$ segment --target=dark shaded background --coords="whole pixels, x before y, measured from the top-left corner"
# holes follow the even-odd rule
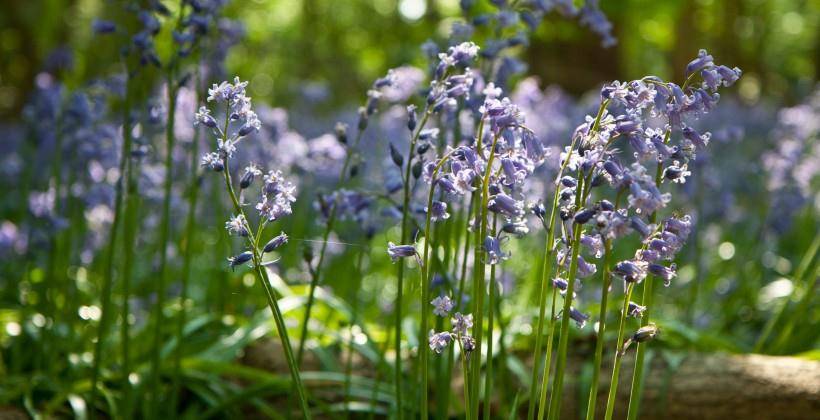
[[[575,23],[554,14],[547,17],[529,46],[519,54],[530,66],[529,73],[539,76],[544,84],[558,84],[571,93],[580,94],[607,80],[625,80],[651,73],[678,80],[686,62],[701,48],[707,48],[720,62],[740,66],[745,73],[738,93],[749,103],[767,96],[785,104],[795,103],[812,88],[820,71],[820,2],[809,0],[672,0],[603,0],[601,6],[614,25],[619,44],[612,49],[601,48],[599,38]],[[230,2],[227,15],[246,23],[245,40],[230,51],[228,70],[251,80],[254,97],[287,107],[305,101],[320,102],[320,109],[334,109],[341,105],[358,102],[371,81],[392,67],[406,63],[421,64],[418,46],[428,38],[443,39],[459,15],[458,0],[247,0]],[[92,17],[109,15],[121,7],[106,0],[44,0],[36,1],[3,1],[0,25],[0,119],[16,119],[38,71],[48,70],[62,73],[69,86],[77,86],[100,75],[110,74],[117,52],[91,35]],[[161,51],[168,41],[167,36],[158,46]],[[490,11],[489,4],[478,4]]]

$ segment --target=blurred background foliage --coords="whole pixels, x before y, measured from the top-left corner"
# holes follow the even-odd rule
[[[528,46],[520,54],[543,84],[558,84],[574,95],[586,92],[609,80],[626,80],[645,74],[656,74],[678,80],[686,63],[701,48],[745,70],[738,93],[748,105],[769,96],[786,105],[795,103],[811,90],[820,70],[820,2],[815,0],[622,0],[602,2],[601,8],[612,21],[618,45],[605,50],[596,36],[573,22],[552,14],[539,29]],[[249,0],[229,3],[226,16],[242,20],[246,32],[243,41],[228,53],[228,70],[249,79],[254,98],[291,109],[295,104],[311,103],[326,111],[359,101],[370,82],[390,68],[406,63],[421,64],[418,48],[428,38],[446,38],[453,23],[461,19],[458,0]],[[44,69],[58,69],[68,84],[77,86],[111,72],[116,54],[114,47],[91,36],[92,18],[109,15],[119,9],[105,0],[6,1],[0,17],[0,119],[11,119],[19,112],[33,85],[35,75]],[[160,52],[169,48],[170,36],[158,39]],[[482,4],[490,12],[491,5]]]

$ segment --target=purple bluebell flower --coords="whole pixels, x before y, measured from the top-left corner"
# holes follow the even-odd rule
[[[260,200],[256,206],[261,216],[265,217],[270,221],[275,221],[283,216],[292,214],[291,202],[295,202],[295,186],[291,183],[284,180],[281,171],[269,171],[264,177],[264,183]]]
[[[504,260],[508,259],[511,253],[504,253],[501,248],[501,243],[504,238],[500,237],[487,236],[484,241],[484,249],[487,254],[487,259],[486,263],[492,265],[497,264]]]
[[[711,55],[709,55],[705,49],[700,49],[698,55],[698,56],[687,64],[686,71],[687,76],[697,71],[714,65],[713,58]]]
[[[237,266],[241,265],[248,262],[253,258],[253,254],[249,251],[246,251],[242,253],[232,257],[228,258],[229,265],[233,270]]]
[[[389,241],[387,251],[389,256],[394,263],[401,258],[414,257],[418,258],[418,254],[416,249],[414,245],[396,245],[392,242]]]
[[[431,350],[438,354],[442,353],[444,349],[446,349],[452,340],[452,334],[446,331],[437,333],[431,330],[429,336],[428,343]]]
[[[253,163],[249,164],[244,170],[243,176],[240,181],[240,189],[245,189],[249,187],[253,182],[255,178],[262,175],[261,170]]]
[[[431,220],[435,222],[437,221],[446,220],[451,216],[447,211],[447,203],[440,201],[433,201],[431,208],[426,210],[431,213]]]
[[[647,271],[647,263],[640,260],[626,260],[617,263],[613,269],[613,274],[623,279],[624,281],[632,283],[639,283],[646,277]]]
[[[569,311],[569,318],[575,321],[578,328],[583,328],[586,324],[587,320],[589,319],[589,315],[587,315],[579,311],[574,307],[571,307]]]
[[[235,234],[242,237],[247,237],[249,233],[248,230],[248,225],[244,215],[240,214],[233,217],[224,225],[230,234]]]
[[[656,276],[664,280],[664,285],[668,287],[671,283],[671,281],[676,275],[675,268],[676,268],[674,263],[669,267],[664,266],[660,264],[654,263],[650,263],[648,266],[648,270],[651,274]]]
[[[582,234],[581,236],[580,243],[588,249],[592,254],[596,258],[600,258],[603,254],[603,241],[600,235],[592,235]]]
[[[493,196],[488,203],[488,209],[496,213],[499,213],[511,218],[520,217],[524,215],[523,202],[518,201],[503,193],[500,193]]]
[[[451,323],[452,327],[454,333],[461,336],[466,336],[469,334],[469,330],[473,327],[473,314],[462,315],[460,312],[456,312],[451,319]]]
[[[444,295],[445,296],[439,296],[434,299],[430,302],[434,307],[433,313],[438,316],[444,317],[448,316],[455,306],[455,302],[448,296]]]
[[[92,24],[92,29],[95,34],[109,34],[115,32],[117,28],[115,23],[111,21],[99,19],[95,19]]]
[[[266,243],[263,249],[262,253],[268,253],[273,251],[277,249],[288,242],[288,235],[282,232],[276,236]]]

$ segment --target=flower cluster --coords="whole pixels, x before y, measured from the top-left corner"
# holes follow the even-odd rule
[[[474,323],[472,314],[464,315],[457,311],[451,318],[451,330],[447,331],[437,332],[430,330],[428,337],[428,344],[431,350],[438,354],[442,353],[449,345],[453,340],[458,340],[461,346],[462,351],[467,357],[475,348],[475,341],[470,334],[470,329],[472,329]],[[449,311],[439,311],[437,306],[436,314],[443,317],[448,315]]]

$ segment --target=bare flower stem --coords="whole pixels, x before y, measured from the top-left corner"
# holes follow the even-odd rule
[[[123,106],[123,140],[119,165],[120,177],[116,185],[114,205],[114,217],[110,229],[108,238],[106,262],[101,293],[101,313],[94,350],[91,383],[90,406],[94,406],[97,397],[102,360],[103,346],[107,337],[108,325],[110,321],[112,284],[113,284],[115,252],[120,221],[123,215],[122,206],[123,199],[124,181],[126,170],[126,166],[129,160],[132,142],[130,111],[131,105],[131,79],[130,75],[126,77],[125,100]],[[95,418],[96,410],[89,410],[91,419]]]

